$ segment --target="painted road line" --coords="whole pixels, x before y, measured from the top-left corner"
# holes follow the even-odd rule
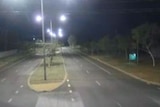
[[[73,98],[71,98],[71,101],[74,102],[76,100]]]
[[[100,69],[104,71],[108,74],[111,75],[111,72],[110,72],[102,67],[93,62],[86,58],[80,55],[82,57],[90,63],[96,66]]]
[[[89,72],[90,71],[86,70],[87,74],[89,74]]]
[[[149,97],[152,101],[160,106],[160,101],[152,97],[148,96],[148,99]]]
[[[7,79],[5,78],[4,78],[0,81],[3,82]]]
[[[16,94],[20,93],[19,92],[18,89],[15,93]]]
[[[14,71],[17,72],[18,72],[18,70]]]
[[[21,85],[20,88],[23,88],[25,86]]]
[[[72,90],[69,90],[69,93],[72,93]]]
[[[100,87],[101,85],[97,80],[96,82]]]
[[[115,103],[119,106],[117,107],[122,107],[122,105],[118,102]]]
[[[69,82],[69,79],[67,79],[67,82]]]
[[[68,87],[71,87],[70,83],[69,85],[68,83]]]
[[[11,97],[8,101],[8,103],[11,103],[13,99]]]

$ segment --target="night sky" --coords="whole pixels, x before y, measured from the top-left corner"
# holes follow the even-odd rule
[[[141,24],[146,22],[155,23],[160,23],[160,0],[150,0],[44,0],[45,25],[45,29],[49,27],[49,20],[52,19],[53,21],[53,27],[55,32],[60,26],[64,31],[66,36],[62,39],[66,40],[69,35],[75,35],[78,39],[80,41],[92,40],[96,40],[101,37],[106,35],[115,36],[115,34],[119,34],[124,35],[129,34],[131,29]],[[38,14],[40,14],[40,0],[0,0],[0,30],[7,29],[10,31],[8,32],[16,31],[20,38],[26,40],[32,40],[33,34],[37,38],[41,38],[41,24],[34,21],[34,17]],[[58,18],[61,14],[65,14],[67,17],[67,22],[63,23],[59,22]],[[47,39],[50,36],[46,34]]]

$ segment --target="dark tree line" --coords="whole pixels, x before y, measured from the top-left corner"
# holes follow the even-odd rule
[[[107,54],[119,56],[124,56],[125,59],[128,60],[128,54],[133,52],[136,53],[137,53],[137,65],[139,61],[139,52],[142,51],[146,53],[151,56],[153,68],[156,65],[155,60],[154,54],[153,54],[152,50],[155,46],[156,47],[160,46],[160,26],[156,25],[158,24],[153,24],[145,23],[132,29],[130,34],[128,35],[116,35],[113,37],[107,35],[96,41],[89,41],[81,44],[82,49],[87,52],[91,54]]]

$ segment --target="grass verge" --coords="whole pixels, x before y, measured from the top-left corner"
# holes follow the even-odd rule
[[[51,91],[57,88],[64,83],[64,82],[66,78],[66,72],[64,66],[64,62],[62,57],[59,53],[59,55],[57,55],[53,57],[53,61],[49,67],[49,61],[50,61],[48,57],[46,59],[46,66],[47,66],[46,68],[47,80],[44,80],[44,69],[43,64],[40,64],[40,65],[33,73],[29,78],[28,83],[29,87],[34,90],[38,92],[45,91]]]
[[[123,59],[119,58],[112,57],[108,56],[101,55],[97,56],[99,55],[95,56],[93,56],[91,57],[97,58],[105,62],[110,64],[123,70],[126,72],[134,75],[145,80],[153,82],[158,83],[160,84],[160,63],[157,63],[156,67],[152,67],[152,64],[150,62],[152,61],[147,60],[140,63],[138,65],[134,63],[129,63]]]

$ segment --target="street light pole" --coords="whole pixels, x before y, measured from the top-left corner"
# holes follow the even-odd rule
[[[43,47],[43,57],[44,71],[44,80],[47,80],[46,71],[46,65],[45,52],[45,39],[44,26],[44,13],[43,0],[41,0],[41,10],[42,24],[42,33]]]
[[[50,20],[50,29],[52,33],[53,31],[53,27],[52,20]],[[53,37],[51,35],[51,43],[53,43]]]

